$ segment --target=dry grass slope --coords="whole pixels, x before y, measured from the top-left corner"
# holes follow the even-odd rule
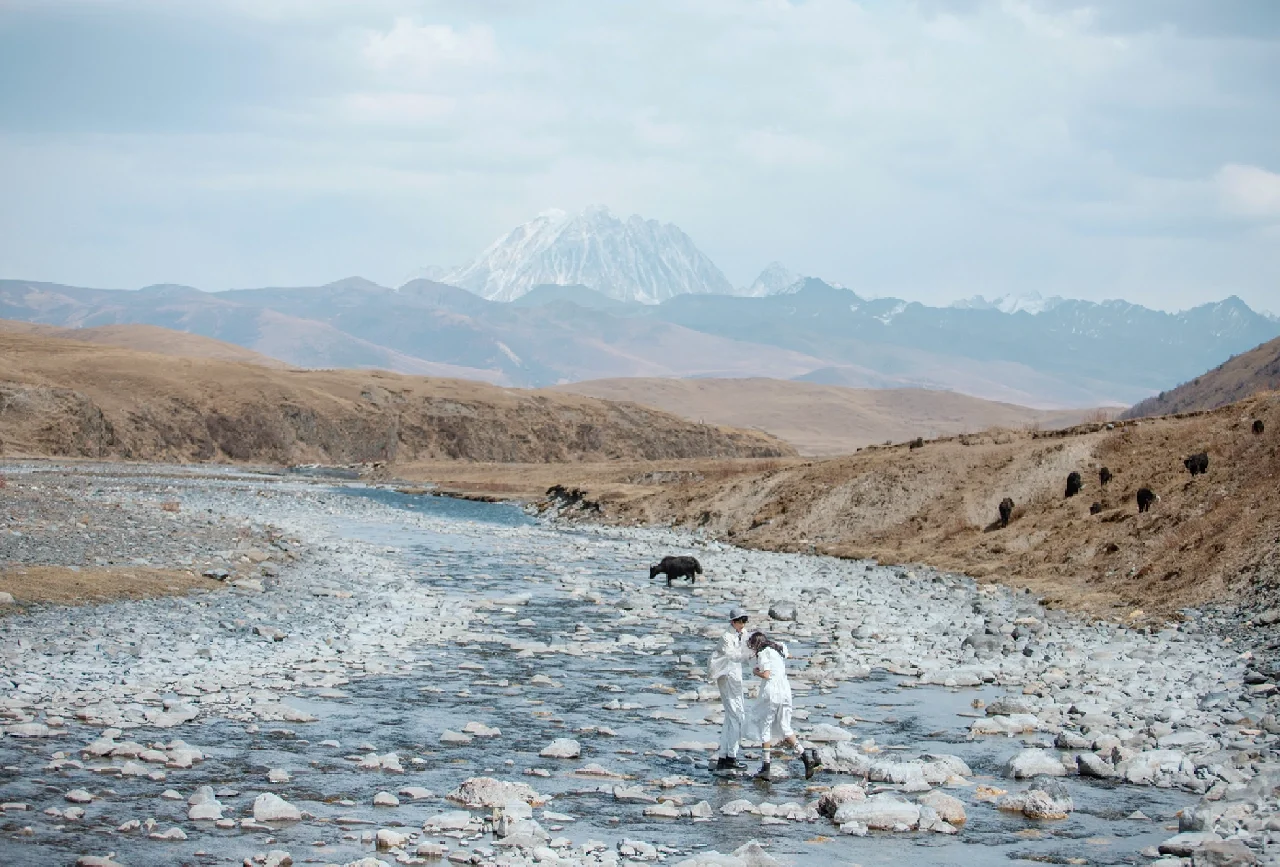
[[[1141,402],[1123,414],[1125,418],[1137,418],[1216,409],[1259,392],[1280,389],[1280,337],[1232,358],[1218,367],[1182,385]]]
[[[343,464],[437,459],[512,462],[771,456],[794,454],[788,445],[764,434],[693,423],[644,407],[571,395],[534,394],[467,381],[418,378],[381,372],[282,370],[211,359],[170,357],[29,334],[0,332],[0,454],[180,461],[317,462]]]
[[[8,320],[0,320],[0,331],[51,337],[187,358],[205,358],[246,363],[280,369],[290,367],[286,363],[244,347],[202,336],[149,325],[111,325],[82,328],[67,328]]]
[[[697,527],[713,537],[754,548],[822,553],[901,564],[920,562],[1030,589],[1057,605],[1105,616],[1130,616],[1136,608],[1159,618],[1185,606],[1234,601],[1263,608],[1280,603],[1280,394],[1269,393],[1205,414],[1080,427],[1055,433],[999,430],[926,442],[923,448],[870,448],[851,456],[821,460],[721,461],[667,461],[606,465],[500,468],[475,465],[463,471],[440,465],[408,466],[417,479],[448,479],[455,490],[478,491],[499,477],[513,495],[530,496],[556,483],[584,489],[604,510],[590,520]],[[1201,450],[1210,456],[1209,472],[1192,480],[1181,460]],[[1162,497],[1149,513],[1137,512],[1136,491],[1148,486]],[[1008,528],[997,527],[998,503],[1008,495],[1017,505]],[[1081,472],[1084,489],[1074,498],[1064,498],[1067,474]],[[1115,478],[1103,489],[1097,472],[1106,465]],[[1264,434],[1252,433],[1254,419],[1264,420]]]
[[[918,437],[932,438],[994,427],[1033,427],[1048,429],[1070,426],[1105,411],[1094,409],[1047,411],[977,398],[955,392],[917,388],[856,388],[765,378],[697,379],[622,378],[587,381],[558,386],[551,390],[640,403],[690,419],[766,431],[794,445],[804,455],[849,454],[869,444],[904,441]]]

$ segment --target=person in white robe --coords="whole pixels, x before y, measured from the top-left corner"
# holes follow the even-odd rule
[[[771,641],[764,632],[754,632],[746,643],[755,656],[754,674],[762,680],[758,697],[748,716],[746,731],[747,739],[762,742],[762,765],[755,778],[766,781],[771,778],[771,758],[776,746],[783,745],[804,763],[806,779],[811,779],[820,762],[815,750],[802,748],[791,726],[793,707],[792,691],[786,672],[785,660],[788,654],[785,644]]]
[[[742,663],[752,658],[753,652],[747,646],[745,630],[748,620],[747,612],[735,606],[729,613],[730,628],[723,635],[710,660],[710,678],[719,690],[724,712],[724,718],[715,770],[739,770],[747,767],[737,758],[745,719],[745,710]]]

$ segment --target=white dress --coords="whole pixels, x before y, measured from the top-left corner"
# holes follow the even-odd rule
[[[772,648],[766,647],[757,654],[756,668],[769,672],[769,678],[762,683],[759,694],[748,715],[746,737],[752,741],[775,743],[793,735],[791,724],[793,705],[791,688],[786,675],[784,657]]]

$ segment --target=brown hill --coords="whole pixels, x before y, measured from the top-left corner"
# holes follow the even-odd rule
[[[406,468],[420,479],[443,479],[459,491],[501,491],[538,498],[552,483],[581,488],[603,510],[589,520],[695,527],[709,536],[752,548],[823,553],[899,564],[922,563],[1029,588],[1055,605],[1128,618],[1138,608],[1150,616],[1167,616],[1188,605],[1242,602],[1249,610],[1280,605],[1280,394],[1268,393],[1203,415],[1090,425],[1053,433],[996,431],[929,442],[922,449],[871,447],[851,456],[821,460],[687,461],[532,467],[418,465]],[[1211,458],[1208,474],[1192,479],[1181,463],[1185,456],[1203,449]],[[1146,485],[1162,497],[1145,515],[1137,512],[1135,492]],[[997,526],[998,503],[1007,495],[1018,504],[1008,528]],[[1083,474],[1083,491],[1071,499],[1064,498],[1066,476],[1074,470]],[[1116,476],[1105,489],[1100,486],[1098,469],[1106,465]],[[1263,435],[1251,433],[1255,417],[1266,423]]]
[[[148,325],[112,325],[81,328],[62,328],[54,326],[0,319],[0,331],[33,334],[181,357],[214,359],[246,363],[281,369],[290,366],[282,361],[237,345],[194,334]]]
[[[696,424],[641,406],[572,395],[533,394],[469,381],[419,378],[381,372],[281,370],[214,359],[173,357],[29,334],[0,331],[0,454],[182,461],[230,460],[281,463],[299,462],[350,463],[431,459],[540,462],[589,459],[770,456],[795,453],[786,444],[760,433]]]
[[[1105,416],[1107,410],[1069,410],[1047,411],[985,400],[954,392],[916,388],[859,389],[767,378],[696,379],[623,378],[585,381],[555,387],[550,390],[615,400],[626,400],[658,408],[687,419],[765,431],[792,444],[803,455],[849,454],[869,444],[978,431],[994,427],[1023,428],[1059,428],[1079,423],[1087,417]]]
[[[1280,337],[1235,357],[1193,380],[1137,404],[1123,414],[1125,418],[1137,418],[1213,409],[1226,405],[1262,391],[1280,390]]]

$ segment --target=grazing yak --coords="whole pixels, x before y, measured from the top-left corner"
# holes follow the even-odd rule
[[[1099,478],[1101,486],[1104,487],[1112,480],[1113,476],[1112,472],[1110,471],[1108,467],[1104,466],[1099,471]]]
[[[1102,503],[1098,502],[1093,502],[1090,506],[1089,510],[1091,515],[1097,515],[1103,511],[1103,507]]]
[[[1001,501],[998,508],[999,512],[999,523],[1002,528],[1007,527],[1015,506],[1014,502],[1011,498],[1007,497]]]
[[[1070,498],[1079,493],[1082,488],[1082,478],[1079,472],[1072,471],[1068,476],[1066,484],[1065,497]]]
[[[924,447],[924,441],[922,437],[917,437],[916,439],[911,441],[909,445],[909,449],[912,450]]]
[[[666,556],[656,565],[650,568],[650,580],[661,574],[665,574],[669,587],[675,578],[688,577],[692,583],[696,581],[696,576],[703,573],[701,565],[696,558],[689,556]]]
[[[1264,422],[1261,419],[1253,420],[1252,427],[1252,432],[1256,435],[1263,435],[1265,428]]]
[[[1138,490],[1136,496],[1139,513],[1147,512],[1154,503],[1159,501],[1159,496],[1146,486]]]
[[[1199,474],[1207,473],[1209,462],[1209,458],[1206,452],[1201,452],[1190,456],[1184,460],[1184,465],[1189,472],[1193,477]]]

